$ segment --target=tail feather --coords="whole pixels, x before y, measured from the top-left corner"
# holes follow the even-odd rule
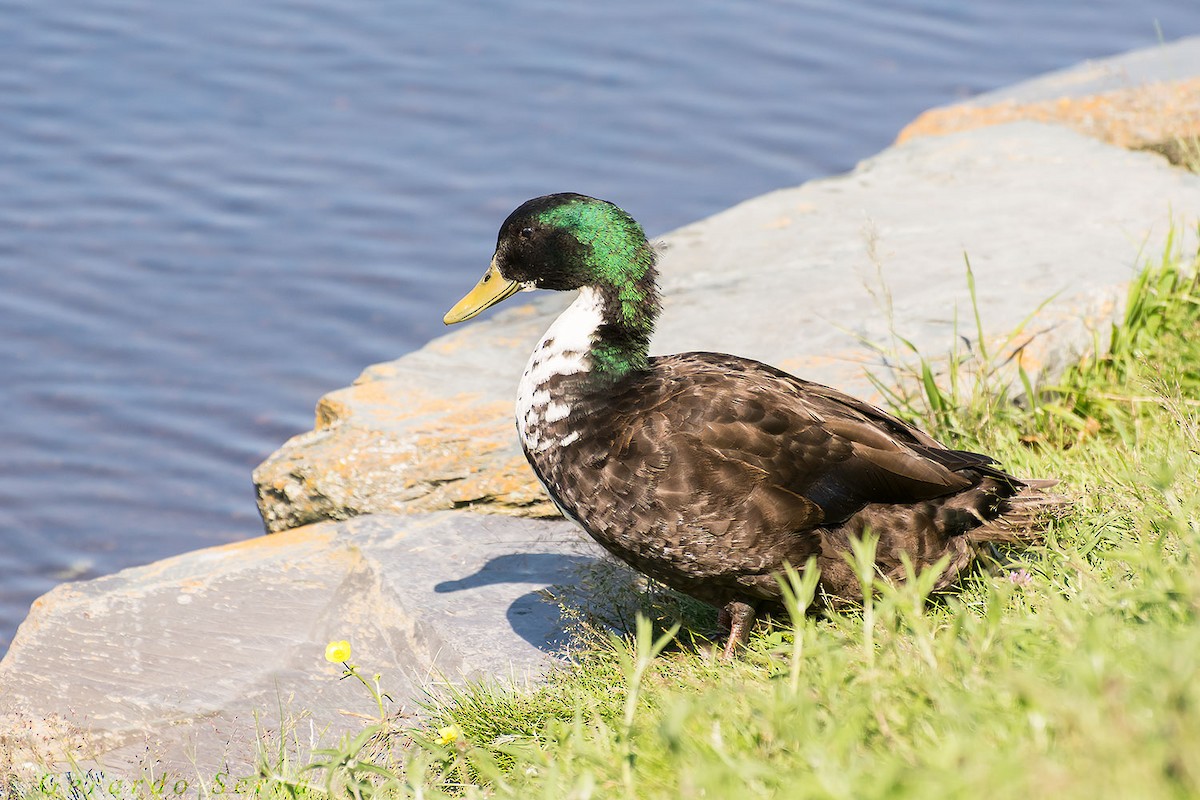
[[[999,515],[981,525],[966,532],[965,537],[971,544],[994,543],[1023,544],[1038,544],[1044,540],[1044,530],[1049,523],[1061,517],[1070,502],[1065,495],[1045,491],[1059,483],[1055,479],[1021,479],[1022,489],[1016,494],[1005,499],[1002,503]]]

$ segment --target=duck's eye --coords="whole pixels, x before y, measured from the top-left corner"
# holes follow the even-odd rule
[[[520,238],[524,239],[528,239],[532,238],[533,234],[533,229],[528,227],[522,229],[519,234]]]

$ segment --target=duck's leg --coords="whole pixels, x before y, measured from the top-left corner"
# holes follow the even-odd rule
[[[730,631],[722,657],[726,661],[731,660],[739,647],[744,646],[748,640],[756,615],[754,607],[744,602],[735,600],[726,605],[719,616],[719,622],[728,619]]]

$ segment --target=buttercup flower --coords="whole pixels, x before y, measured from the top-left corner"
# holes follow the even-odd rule
[[[345,640],[330,641],[325,650],[325,657],[327,661],[334,663],[341,663],[349,660],[351,653],[351,647],[349,642]]]
[[[443,745],[448,745],[455,741],[459,738],[460,734],[459,730],[453,726],[439,728],[439,743]]]

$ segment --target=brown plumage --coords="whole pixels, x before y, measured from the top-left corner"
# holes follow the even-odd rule
[[[755,361],[709,352],[652,358],[649,366],[591,407],[585,403],[581,416],[604,415],[604,426],[574,426],[582,435],[563,451],[525,452],[539,477],[563,510],[617,557],[673,588],[722,608],[737,600],[754,608],[779,602],[778,577],[785,561],[799,568],[813,555],[821,572],[820,589],[828,598],[861,599],[858,579],[843,554],[850,552],[848,538],[870,530],[879,537],[876,566],[887,579],[903,579],[902,551],[919,570],[951,556],[935,588],[951,586],[970,565],[978,542],[1036,540],[1029,515],[1049,501],[1040,490],[1051,482],[1022,482],[995,467],[988,456],[946,448],[926,434],[865,403]]]
[[[722,609],[732,626],[726,657],[746,639],[757,610],[779,605],[778,578],[785,562],[799,568],[815,556],[825,598],[861,598],[858,580],[845,558],[850,540],[868,529],[878,536],[876,567],[886,579],[903,579],[901,552],[920,570],[950,556],[935,588],[951,586],[972,563],[979,543],[1036,541],[1038,518],[1055,500],[1041,491],[1053,481],[1022,481],[1000,470],[989,456],[949,449],[919,430],[866,403],[755,361],[724,354],[694,353],[648,358],[644,352],[658,307],[653,258],[639,226],[614,206],[572,194],[530,200],[505,221],[490,274],[446,317],[449,322],[469,317],[521,287],[583,288],[578,300],[552,327],[531,358],[518,399],[518,428],[528,460],[557,505],[609,551],[654,579]]]

